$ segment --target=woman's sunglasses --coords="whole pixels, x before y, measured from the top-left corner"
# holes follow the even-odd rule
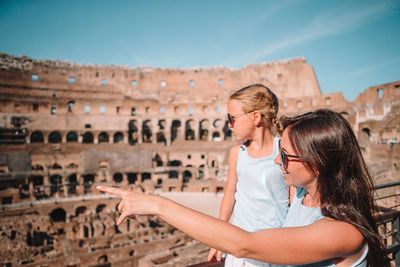
[[[233,127],[234,125],[235,119],[250,113],[256,110],[252,110],[250,111],[245,113],[234,115],[229,114],[231,113],[227,113],[227,119],[229,124]]]
[[[281,162],[280,166],[284,168],[285,172],[285,173],[289,173],[287,168],[288,168],[289,157],[295,158],[297,159],[301,158],[299,156],[295,155],[286,154],[282,148],[281,145],[281,140],[280,138],[278,142],[279,146],[279,149]]]

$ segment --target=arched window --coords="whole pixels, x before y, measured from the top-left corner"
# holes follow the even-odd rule
[[[43,143],[44,141],[43,135],[40,131],[36,131],[31,134],[30,142],[33,143]]]
[[[51,169],[62,169],[61,165],[60,165],[56,163],[53,163],[55,164],[51,166]]]
[[[93,143],[93,134],[90,132],[86,132],[85,134],[84,132],[82,143]]]
[[[120,173],[116,173],[113,175],[113,179],[115,183],[121,183],[123,179],[123,175]]]
[[[101,132],[98,137],[98,143],[108,143],[109,141],[109,137],[107,133],[105,132]]]
[[[151,121],[149,120],[143,122],[142,127],[143,142],[152,142],[152,132]]]
[[[57,192],[62,192],[62,177],[59,175],[53,175],[50,177],[50,181],[51,187],[50,186],[51,195],[52,195]]]
[[[75,216],[79,216],[80,214],[84,214],[86,212],[87,208],[88,207],[82,206],[78,206],[80,207],[76,208],[75,212]]]
[[[130,184],[134,184],[137,180],[137,173],[128,173],[127,175],[129,185]]]
[[[77,142],[78,140],[78,135],[75,131],[72,131],[68,132],[66,140],[68,142]]]
[[[114,134],[113,141],[114,143],[118,143],[122,141],[123,141],[123,134],[120,132],[118,132]]]
[[[192,173],[190,171],[186,170],[183,172],[183,182],[186,183],[190,180],[191,177],[192,179]]]
[[[58,209],[54,209],[49,215],[54,222],[66,222],[66,214],[65,210],[61,208],[56,208]]]
[[[182,166],[182,162],[178,160],[173,160],[168,162],[168,166],[174,166],[179,167],[177,166]]]
[[[96,207],[96,212],[97,214],[103,211],[106,206],[107,205],[101,204]]]
[[[171,129],[171,142],[172,142],[177,138],[178,134],[178,130],[181,126],[181,122],[179,120],[175,120],[172,122]]]
[[[78,184],[77,180],[77,176],[76,174],[72,174],[68,176],[68,180],[67,189],[68,194],[71,195],[76,194],[76,187]]]
[[[151,180],[151,173],[144,172],[143,174],[142,172],[142,179],[141,180],[142,182],[146,180]]]
[[[61,143],[61,134],[59,132],[55,131],[53,132],[51,132],[49,136],[49,142],[52,143]]]
[[[169,179],[177,179],[178,177],[178,172],[176,171],[170,171],[169,174]]]
[[[213,132],[212,136],[212,140],[216,142],[221,141],[221,140],[219,132]]]

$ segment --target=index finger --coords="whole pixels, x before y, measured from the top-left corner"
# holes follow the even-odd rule
[[[124,194],[124,190],[119,189],[114,187],[104,186],[97,186],[96,188],[101,191],[104,192],[110,193],[118,196],[122,198]]]

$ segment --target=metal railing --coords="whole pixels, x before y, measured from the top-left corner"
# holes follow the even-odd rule
[[[394,204],[388,207],[384,207],[380,206],[378,208],[379,214],[375,217],[378,228],[384,243],[386,247],[386,251],[387,261],[395,264],[395,266],[400,266],[400,212],[399,208],[400,204],[398,200],[400,193],[394,193],[382,197],[378,197],[374,200],[382,201],[380,200],[388,200],[392,199]],[[214,261],[208,262],[209,261],[191,265],[186,267],[223,267],[225,263],[218,261]],[[400,186],[400,182],[396,182],[379,185],[374,187],[375,192],[379,190]]]

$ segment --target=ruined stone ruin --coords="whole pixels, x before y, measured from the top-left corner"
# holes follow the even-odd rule
[[[0,261],[3,266],[182,266],[207,260],[208,248],[157,218],[142,216],[116,227],[118,199],[99,193],[94,187],[100,184],[156,194],[182,193],[190,199],[193,194],[203,194],[205,199],[223,193],[227,169],[227,152],[234,142],[226,120],[226,106],[229,95],[234,91],[252,83],[261,83],[271,88],[280,100],[280,115],[292,115],[324,107],[340,112],[350,123],[354,129],[377,184],[399,181],[400,150],[398,145],[400,126],[400,80],[368,88],[353,102],[346,101],[341,93],[322,94],[312,67],[302,58],[248,65],[240,69],[221,67],[177,69],[160,69],[148,67],[138,67],[86,65],[50,60],[34,60],[24,56],[16,57],[1,52],[0,58]],[[216,202],[213,209],[219,210]]]

